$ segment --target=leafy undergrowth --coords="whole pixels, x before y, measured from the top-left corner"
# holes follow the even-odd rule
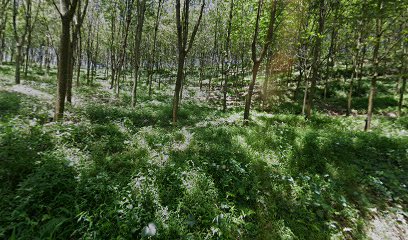
[[[244,128],[236,121],[229,121],[242,111],[224,114],[190,100],[183,103],[178,127],[171,127],[171,111],[169,98],[149,102],[145,97],[143,108],[133,110],[128,107],[126,98],[113,104],[104,103],[102,93],[100,101],[75,108],[77,121],[62,123],[43,124],[41,112],[28,110],[41,103],[33,101],[29,104],[18,94],[1,92],[0,145],[0,238],[23,239],[135,239],[142,238],[167,239],[364,239],[366,221],[374,209],[382,210],[391,207],[407,212],[408,195],[407,184],[408,159],[407,116],[396,119],[377,117],[374,126],[381,126],[368,133],[360,132],[363,120],[359,118],[330,117],[318,114],[310,120],[291,114],[270,115],[253,112],[255,122]],[[94,93],[85,87],[80,90],[85,97]]]

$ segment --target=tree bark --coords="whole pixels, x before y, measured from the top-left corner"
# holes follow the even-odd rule
[[[19,33],[17,20],[19,13],[19,4],[17,0],[14,0],[13,3],[13,22],[12,22],[14,34],[16,45],[15,52],[16,50],[16,56],[15,77],[15,82],[16,84],[20,84],[20,73],[21,69],[22,53],[22,48],[26,41],[26,36],[28,31],[28,27],[30,23],[31,19],[31,0],[27,0],[25,3],[24,14],[24,30],[22,34],[20,35]]]
[[[379,0],[378,2],[378,6],[379,10],[378,15],[376,19],[376,32],[375,43],[373,53],[373,61],[374,75],[371,81],[371,85],[369,97],[368,101],[368,105],[367,116],[364,130],[367,131],[370,129],[372,120],[373,110],[374,100],[377,89],[377,81],[379,69],[379,51],[381,42],[382,34],[382,20],[383,4],[383,0]]]
[[[15,82],[16,84],[20,84],[21,80],[20,81],[21,63],[22,57],[21,55],[22,51],[22,47],[21,43],[16,43],[16,47],[15,66]]]
[[[65,100],[68,77],[69,68],[70,50],[70,19],[66,17],[62,17],[62,23],[60,39],[59,55],[58,70],[57,99],[56,104],[55,115],[54,117],[56,121],[63,119],[64,110],[65,106]]]
[[[234,0],[230,0],[230,7],[228,23],[227,28],[226,50],[225,57],[226,67],[224,79],[223,94],[223,112],[227,112],[227,100],[228,84],[228,80],[231,69],[231,55],[230,50],[231,46],[231,33],[233,14],[234,4]]]
[[[362,40],[362,36],[363,26],[362,21],[360,21],[359,26],[359,30],[356,39],[356,46],[354,51],[353,60],[353,67],[352,65],[353,73],[350,82],[348,95],[346,117],[347,115],[348,117],[351,113],[352,97],[354,80],[358,78],[359,74],[359,66],[358,68],[359,63],[361,48]]]
[[[188,38],[189,16],[190,12],[189,10],[190,0],[185,0],[184,5],[183,12],[181,15],[181,7],[180,0],[176,0],[176,14],[177,28],[178,50],[178,58],[177,75],[173,100],[172,119],[173,125],[177,125],[179,107],[180,93],[184,76],[184,71],[185,59],[192,46],[200,24],[202,17],[205,4],[205,0],[203,0],[201,5],[200,12],[198,19],[195,25],[193,30],[189,42]]]
[[[69,77],[70,64],[71,43],[70,39],[71,35],[70,29],[72,20],[76,10],[78,0],[71,0],[73,2],[61,1],[60,9],[55,5],[56,9],[59,13],[61,18],[61,30],[59,51],[58,72],[57,94],[55,110],[54,118],[57,122],[63,120],[67,84]]]
[[[259,0],[258,3],[257,15],[256,19],[251,51],[252,53],[252,59],[253,63],[252,72],[252,79],[248,91],[246,98],[244,113],[244,125],[248,125],[253,91],[255,86],[256,80],[260,65],[273,39],[276,17],[278,0],[271,2],[272,6],[270,9],[270,16],[266,38],[266,41],[258,58],[257,55],[257,40],[259,33],[259,24],[261,16],[262,8],[263,4],[263,0]]]
[[[407,65],[407,56],[408,52],[407,49],[408,47],[406,42],[402,41],[403,55],[402,53],[403,57],[401,59],[401,82],[402,82],[400,87],[399,90],[399,94],[398,111],[398,115],[401,116],[402,114],[402,109],[404,101],[404,94],[406,90],[407,79],[408,75],[407,70],[408,70]]]
[[[322,41],[322,37],[324,29],[326,8],[324,0],[320,0],[319,3],[319,8],[318,29],[313,50],[312,69],[311,84],[309,93],[308,93],[306,109],[306,118],[310,118],[311,117],[314,99],[316,89],[317,81],[320,76],[320,60]]]
[[[1,0],[0,11],[0,65],[2,65],[4,56],[5,48],[6,29],[6,25],[8,18],[8,10],[7,12],[8,4],[12,1],[10,0]]]
[[[246,124],[248,124],[247,121],[248,123],[250,112],[251,102],[254,88],[256,81],[256,80],[260,65],[260,63],[262,62],[258,61],[254,63],[252,69],[252,78],[251,82],[249,86],[248,93],[246,97],[245,107],[244,114],[244,121],[246,121],[245,125]]]
[[[135,42],[134,63],[135,64],[134,69],[134,78],[131,103],[132,107],[136,107],[137,97],[137,87],[138,79],[140,64],[141,52],[140,48],[144,22],[146,6],[146,0],[141,0],[141,2],[139,1],[137,5],[138,10],[137,27],[136,25]]]

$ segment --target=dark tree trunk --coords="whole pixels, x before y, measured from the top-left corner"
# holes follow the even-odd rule
[[[78,42],[77,59],[77,65],[76,82],[76,86],[79,87],[80,85],[80,77],[82,61],[82,43],[81,30],[79,30],[78,35],[79,40]]]
[[[56,104],[55,117],[54,115],[55,120],[62,120],[63,118],[65,104],[65,100],[68,77],[70,56],[70,19],[66,17],[62,17],[62,25],[60,39],[59,55],[58,70],[57,99]]]
[[[408,49],[407,43],[403,42],[402,43],[402,53],[403,57],[401,59],[401,73],[400,71],[401,77],[401,85],[399,88],[399,96],[398,111],[398,115],[401,116],[402,114],[402,109],[404,101],[404,94],[406,90],[407,76],[408,72],[407,74],[408,67],[407,69],[407,53],[408,55],[407,47]]]
[[[16,84],[20,84],[21,80],[20,81],[21,67],[21,63],[22,57],[21,55],[22,51],[22,47],[21,43],[16,43],[16,56],[15,65],[16,63],[15,70],[15,82]]]
[[[182,81],[184,73],[185,54],[180,54],[179,57],[178,64],[176,81],[175,85],[175,89],[173,101],[173,110],[172,112],[173,122],[177,122],[173,120],[176,119],[177,119],[177,115],[179,106],[179,103],[180,93],[182,85]]]
[[[25,51],[26,49],[25,54],[25,62],[24,75],[26,78],[28,74],[29,60],[30,62],[29,52],[31,48],[32,36],[32,32],[33,31],[29,30],[27,38],[27,45]]]
[[[73,73],[73,68],[75,60],[74,53],[74,47],[72,43],[70,43],[69,50],[68,69],[67,77],[68,77],[67,81],[66,92],[66,98],[67,102],[71,104],[72,102],[72,91]]]

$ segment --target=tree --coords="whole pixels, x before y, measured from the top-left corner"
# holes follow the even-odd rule
[[[408,25],[406,21],[405,23],[401,25],[402,26],[401,47],[401,59],[400,76],[402,83],[399,90],[398,114],[400,117],[402,114],[402,109],[404,102],[404,94],[406,90],[407,81],[408,75],[408,65],[407,61],[408,57],[408,32],[407,27]]]
[[[136,97],[137,92],[137,88],[139,73],[140,64],[141,52],[140,54],[141,49],[140,49],[143,30],[143,26],[144,22],[146,6],[146,0],[139,0],[137,4],[137,13],[138,13],[136,30],[135,35],[135,39],[134,60],[134,79],[132,91],[132,100],[131,104],[133,108],[134,107],[136,106],[137,95]]]
[[[81,13],[81,1],[78,2],[77,13],[75,16],[76,18],[72,27],[72,37],[70,43],[70,49],[69,47],[70,52],[68,77],[67,86],[66,98],[67,102],[71,103],[72,99],[72,87],[74,68],[75,63],[76,59],[75,55],[78,45],[78,41],[80,33],[87,9],[89,1],[90,0],[85,0],[85,4]],[[81,61],[80,57],[79,55],[78,59],[79,63]]]
[[[379,59],[380,61],[379,54],[380,47],[383,31],[383,23],[384,11],[383,0],[377,0],[377,12],[375,22],[375,33],[373,51],[373,65],[374,73],[372,78],[368,102],[368,106],[366,122],[364,129],[366,131],[370,130],[373,112],[373,108],[374,100],[377,88],[377,80],[379,73]]]
[[[8,18],[8,11],[9,3],[12,1],[10,0],[1,0],[0,3],[0,65],[2,64],[3,60],[4,53],[5,49],[5,35],[6,26]]]
[[[61,20],[61,31],[59,47],[58,75],[57,91],[57,95],[55,112],[54,119],[57,121],[63,119],[64,110],[65,106],[65,100],[67,84],[69,78],[71,51],[71,25],[77,6],[79,0],[60,0],[60,8],[56,4],[54,0],[53,3],[60,16]]]
[[[306,110],[306,117],[309,118],[311,117],[311,113],[313,106],[314,97],[316,89],[317,82],[320,77],[320,67],[321,63],[320,62],[322,43],[323,38],[325,21],[326,13],[326,5],[325,0],[319,0],[318,5],[318,28],[315,37],[313,49],[312,53],[311,76],[311,85],[309,91],[307,95]]]
[[[15,75],[15,83],[20,85],[20,77],[22,57],[22,48],[26,41],[26,36],[29,30],[31,23],[31,9],[32,1],[30,0],[18,1],[20,0],[13,0],[13,23],[14,37],[16,45],[16,52]],[[22,18],[24,23],[23,26],[19,25],[21,19]],[[21,30],[21,27],[24,29]],[[21,8],[21,4],[23,5]]]
[[[191,0],[184,0],[183,11],[181,14],[181,7],[180,0],[176,0],[176,10],[177,38],[178,42],[177,46],[178,52],[177,75],[174,94],[173,100],[172,119],[174,126],[177,122],[178,118],[178,113],[180,96],[180,92],[184,75],[184,69],[185,59],[188,53],[191,49],[201,21],[205,4],[205,0],[202,0],[199,16],[193,30],[189,42],[188,39],[189,17],[190,13],[190,4]]]
[[[224,79],[225,79],[223,91],[223,111],[226,112],[227,108],[227,101],[228,81],[228,75],[230,74],[231,68],[231,60],[232,62],[230,48],[231,50],[231,33],[233,14],[234,4],[234,0],[230,0],[230,8],[228,21],[227,26],[227,37],[225,47],[225,53],[224,62],[227,64],[226,69],[224,72],[225,76]]]
[[[263,0],[258,0],[258,6],[255,24],[254,33],[253,37],[251,50],[252,54],[251,58],[253,63],[252,70],[252,79],[249,86],[248,91],[246,98],[244,114],[244,123],[246,126],[249,122],[249,117],[250,111],[253,92],[257,77],[260,65],[273,39],[274,35],[276,19],[277,18],[278,0],[271,1],[270,11],[270,15],[266,37],[265,42],[258,57],[257,54],[257,45],[259,32],[259,28],[262,10],[263,4]]]
[[[39,13],[41,12],[41,8],[40,7],[42,3],[42,1],[41,0],[37,0],[37,5],[35,9],[36,10],[34,18],[34,20],[31,19],[31,11],[32,13],[31,6],[30,7],[30,12],[29,21],[27,21],[27,40],[26,38],[27,44],[25,54],[25,64],[24,75],[26,78],[28,73],[29,57],[29,53],[31,48],[32,42],[32,35],[37,22]]]
[[[358,11],[358,15],[356,19],[356,28],[354,41],[355,41],[352,53],[353,53],[352,58],[352,76],[350,82],[348,94],[346,115],[349,116],[351,113],[352,98],[353,92],[353,88],[354,80],[360,76],[361,72],[361,63],[363,60],[361,55],[363,46],[364,38],[364,34],[363,34],[366,23],[365,14],[366,7],[367,5],[363,3],[359,7]]]
[[[157,42],[158,29],[159,27],[160,19],[162,8],[162,1],[164,0],[158,0],[158,5],[156,15],[155,23],[154,28],[153,45],[150,53],[149,64],[148,74],[149,90],[149,96],[153,95],[152,94],[152,80],[154,72],[154,68],[156,65],[156,59],[155,54],[156,56]]]

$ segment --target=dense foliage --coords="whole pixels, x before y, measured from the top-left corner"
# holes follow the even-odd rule
[[[408,0],[164,0],[0,0],[0,239],[378,239],[408,239],[408,164],[408,115],[406,89],[408,66]]]

